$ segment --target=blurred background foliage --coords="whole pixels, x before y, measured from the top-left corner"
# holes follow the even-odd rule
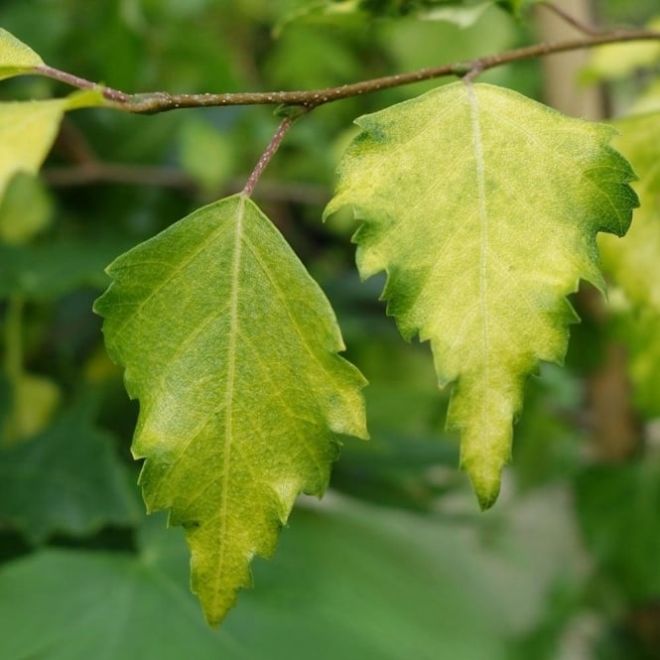
[[[327,497],[320,503],[302,498],[272,562],[255,561],[255,590],[244,592],[220,632],[207,629],[187,583],[187,554],[180,530],[166,530],[163,516],[146,518],[135,483],[138,469],[128,451],[137,410],[124,393],[120,372],[106,357],[92,303],[107,282],[102,269],[120,252],[160,231],[201,204],[239,189],[278,122],[269,108],[192,109],[152,116],[133,116],[105,110],[81,111],[68,117],[41,177],[16,176],[0,208],[0,267],[4,360],[0,391],[0,658],[58,659],[306,658],[589,659],[660,659],[660,437],[653,404],[632,406],[619,326],[587,287],[573,300],[585,321],[575,328],[566,369],[546,365],[528,384],[526,406],[516,428],[514,459],[495,509],[481,515],[457,462],[457,439],[443,431],[447,392],[437,391],[428,345],[403,343],[377,296],[383,281],[359,282],[353,265],[352,218],[340,215],[321,225],[320,214],[331,192],[338,155],[353,133],[352,119],[444,83],[438,80],[347,100],[317,109],[294,128],[254,194],[330,297],[344,333],[349,355],[371,382],[366,391],[371,442],[347,440]],[[459,12],[444,2],[256,0],[4,0],[0,5],[0,25],[30,45],[54,66],[129,91],[227,91],[321,87],[500,51],[533,42],[547,27],[542,10],[520,20],[489,2],[470,3]],[[489,71],[483,79],[550,102],[554,85],[568,87],[576,95],[595,92],[603,117],[659,107],[658,54],[637,44],[600,50],[576,70],[567,64],[559,77],[534,60]],[[602,0],[585,6],[602,25],[644,24],[658,17],[657,0]],[[68,91],[45,79],[23,78],[2,82],[0,99],[43,98]]]

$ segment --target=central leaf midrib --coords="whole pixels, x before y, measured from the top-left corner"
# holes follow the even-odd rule
[[[479,299],[482,333],[483,370],[482,379],[485,384],[481,399],[481,427],[485,428],[488,408],[489,392],[490,344],[488,310],[488,293],[489,221],[486,197],[485,165],[479,111],[479,104],[477,96],[471,83],[466,81],[466,91],[470,109],[470,118],[475,165],[480,225],[479,282]]]
[[[229,326],[227,352],[227,375],[225,401],[225,434],[223,450],[223,457],[220,523],[219,537],[220,552],[217,563],[216,584],[220,579],[222,574],[226,545],[225,535],[227,520],[227,511],[228,489],[233,431],[233,406],[235,375],[236,348],[239,325],[238,305],[240,293],[240,268],[242,252],[242,245],[243,223],[246,199],[241,195],[238,205],[231,271],[230,287]],[[218,597],[217,587],[214,591],[214,599]],[[213,612],[216,608],[215,604],[209,610]]]

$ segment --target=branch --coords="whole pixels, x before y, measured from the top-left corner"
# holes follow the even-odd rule
[[[644,29],[618,30],[582,38],[550,43],[542,43],[472,60],[381,77],[330,88],[302,91],[244,92],[227,93],[175,94],[160,92],[129,94],[118,90],[101,86],[95,83],[45,65],[37,67],[36,72],[42,75],[79,88],[95,88],[101,91],[112,107],[134,113],[152,114],[182,108],[217,106],[256,105],[273,105],[300,106],[308,110],[330,102],[418,82],[452,75],[462,77],[470,73],[472,77],[478,73],[510,63],[575,50],[591,48],[606,44],[645,40],[660,40],[660,32]]]
[[[44,180],[51,186],[56,188],[79,187],[108,184],[169,188],[194,196],[201,195],[215,198],[240,192],[244,188],[245,178],[233,178],[221,185],[217,191],[202,190],[196,181],[184,171],[173,167],[97,162],[45,168],[42,173]],[[326,185],[265,179],[260,181],[254,196],[269,202],[291,202],[299,204],[313,204],[323,206],[329,201],[331,194]]]
[[[254,189],[262,174],[277,151],[283,139],[293,123],[294,119],[288,117],[283,119],[267,147],[259,159],[256,165],[250,175],[242,191],[245,196],[250,197],[254,191]]]

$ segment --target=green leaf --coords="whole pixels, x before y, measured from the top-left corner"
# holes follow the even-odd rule
[[[132,525],[137,521],[139,512],[131,492],[125,472],[116,455],[112,436],[93,427],[88,408],[80,405],[61,416],[51,427],[32,439],[10,449],[0,450],[0,520],[21,529],[32,543],[41,543],[54,533],[64,533],[76,536],[89,534],[104,524]]]
[[[643,114],[660,112],[660,76],[648,85],[635,101],[630,110],[630,114]]]
[[[22,295],[25,299],[41,301],[54,299],[77,288],[88,286],[98,289],[104,288],[108,283],[108,279],[103,270],[108,261],[127,248],[130,242],[99,236],[97,240],[63,239],[35,245],[0,245],[0,299],[15,294]]]
[[[657,457],[647,456],[643,460],[617,466],[598,466],[585,470],[576,481],[576,499],[577,511],[587,545],[600,565],[597,575],[608,575],[632,602],[642,602],[656,598],[660,592],[660,570],[657,559],[660,548],[660,520],[657,513],[660,506],[660,464]]]
[[[148,525],[138,533],[138,555],[49,548],[3,566],[0,572],[0,658],[37,658],[45,660],[83,660],[107,656],[124,660],[180,660],[187,657],[196,660],[334,660],[341,658],[368,660],[398,660],[408,658],[465,660],[509,658],[508,638],[535,625],[556,579],[577,581],[583,558],[561,494],[553,490],[542,503],[529,501],[488,529],[448,521],[439,516],[423,517],[361,505],[358,501],[329,498],[322,510],[296,510],[291,528],[282,533],[282,546],[273,561],[255,566],[260,589],[243,594],[241,607],[232,612],[220,631],[211,631],[201,620],[186,584],[187,571],[185,545],[177,530],[161,530]]]
[[[471,26],[476,23],[493,3],[490,0],[469,6],[439,6],[430,8],[424,11],[420,12],[420,18],[427,20],[436,20],[449,22],[457,25],[462,28],[466,28]]]
[[[31,175],[19,173],[12,180],[4,197],[0,202],[0,242],[16,245],[27,243],[38,234],[48,227],[51,222],[53,213],[53,202],[45,186],[35,177]]]
[[[326,487],[331,463],[337,454],[338,433],[366,437],[361,390],[365,382],[359,372],[335,353],[345,348],[330,305],[273,225],[250,200],[238,194],[200,209],[161,234],[117,259],[107,270],[114,282],[96,304],[96,311],[105,317],[104,334],[111,357],[126,368],[126,384],[130,395],[140,399],[141,411],[133,446],[135,458],[147,458],[140,478],[148,510],[171,509],[171,523],[185,526],[192,553],[192,589],[199,595],[209,622],[218,623],[233,604],[238,589],[250,584],[249,561],[256,554],[269,557],[274,550],[278,528],[286,521],[296,496],[302,491],[320,495]]]
[[[0,28],[0,80],[27,73],[31,73],[38,67],[44,64],[40,56],[26,45],[4,29]]]
[[[624,238],[600,236],[600,244],[606,269],[632,302],[639,307],[647,307],[660,313],[660,262],[658,258],[660,250],[660,112],[617,121],[615,125],[619,132],[615,145],[630,161],[639,178],[634,187],[640,199],[640,207],[636,210],[631,228]]]
[[[604,266],[608,274],[623,293],[628,304],[618,305],[618,329],[629,348],[630,358],[630,374],[634,386],[636,402],[642,411],[652,416],[660,414],[660,272],[658,255],[660,250],[660,112],[633,117],[615,122],[619,133],[616,139],[616,146],[629,159],[639,177],[634,187],[640,198],[640,206],[635,213],[631,229],[624,238],[600,237]]]
[[[522,13],[524,9],[533,5],[541,0],[498,0],[497,4],[515,16],[519,17]]]
[[[204,191],[217,191],[232,172],[232,164],[235,160],[233,152],[233,144],[227,135],[217,130],[209,123],[195,118],[191,118],[183,124],[180,139],[180,159],[183,168]]]
[[[8,446],[25,439],[41,431],[47,426],[58,406],[61,396],[61,391],[55,382],[42,376],[22,372],[14,377],[11,407],[3,426],[0,446],[4,445]]]
[[[601,286],[595,241],[597,231],[625,234],[636,198],[627,184],[634,176],[627,162],[607,145],[614,129],[565,117],[514,92],[489,85],[456,83],[356,121],[362,129],[342,161],[338,191],[325,214],[350,204],[363,224],[356,234],[358,267],[364,279],[384,269],[389,275],[384,295],[404,337],[431,341],[440,386],[455,383],[448,413],[448,425],[461,432],[461,465],[468,471],[482,507],[490,507],[497,497],[502,467],[510,457],[513,420],[521,409],[524,378],[536,369],[540,360],[562,362],[567,347],[568,326],[576,317],[565,297],[576,290],[580,277]]]
[[[408,16],[414,16],[422,20],[433,20],[451,22],[462,28],[469,27],[479,20],[485,11],[493,4],[493,0],[344,0],[318,0],[313,2],[307,2],[284,16],[273,29],[274,36],[279,37],[285,28],[294,23],[347,18],[355,18],[364,20],[383,17],[394,18]]]

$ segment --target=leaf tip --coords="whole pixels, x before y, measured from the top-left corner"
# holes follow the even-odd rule
[[[478,501],[481,510],[485,511],[491,508],[497,500],[500,492],[502,467],[496,464],[491,465],[469,466],[463,466],[467,472]]]

